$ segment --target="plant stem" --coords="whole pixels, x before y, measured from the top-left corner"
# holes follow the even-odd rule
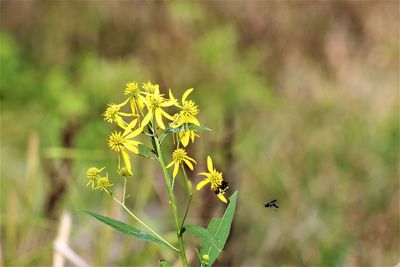
[[[186,210],[183,218],[181,224],[180,229],[180,233],[181,233],[184,226],[185,221],[189,210],[193,194],[194,193],[190,193],[190,194],[187,206],[186,205]]]
[[[124,184],[123,193],[122,200],[122,204],[125,205],[126,192],[127,178],[128,177],[124,177]]]
[[[174,250],[178,252],[180,252],[179,250],[163,238],[145,223],[142,221],[127,208],[125,204],[120,201],[115,197],[107,190],[106,191],[120,206],[124,208],[127,213],[133,218],[147,229],[158,238],[164,242],[167,245]]]
[[[186,186],[188,193],[190,196],[190,198],[193,193],[192,192],[192,185],[187,176],[186,171],[183,165],[181,167],[184,174]]]
[[[183,238],[180,234],[180,226],[177,209],[176,202],[173,192],[172,187],[172,180],[170,175],[166,167],[163,156],[162,151],[160,147],[160,143],[156,134],[155,133],[153,137],[155,142],[159,161],[161,165],[164,174],[164,178],[167,186],[169,196],[169,200],[171,207],[175,223],[176,228],[176,232],[179,242],[180,255],[183,267],[187,267],[188,265],[186,257],[184,244],[183,242]]]

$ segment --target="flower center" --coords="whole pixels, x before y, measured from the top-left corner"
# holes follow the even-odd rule
[[[186,100],[183,104],[183,111],[185,116],[194,116],[198,115],[199,111],[198,106],[191,100],[187,101]]]
[[[209,181],[210,179],[211,186],[211,190],[214,191],[218,189],[222,183],[223,179],[222,178],[222,173],[217,171],[214,168],[214,170],[210,172]]]
[[[173,160],[173,161],[181,163],[187,156],[187,152],[183,149],[179,148],[174,151],[172,156]]]
[[[122,132],[113,132],[110,136],[108,142],[109,147],[113,150],[119,152],[123,150],[124,146],[123,144],[124,140],[123,135],[122,137]]]

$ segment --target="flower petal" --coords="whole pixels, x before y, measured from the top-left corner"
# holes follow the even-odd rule
[[[119,104],[118,104],[115,106],[122,107],[129,101],[129,100],[129,98],[127,99],[123,102]]]
[[[176,162],[172,161],[165,167],[167,168],[169,168]]]
[[[210,173],[211,172],[213,171],[213,165],[212,160],[210,156],[207,156],[207,167]]]
[[[141,127],[144,127],[145,126],[149,123],[153,116],[153,111],[151,110],[150,109],[144,118],[142,122]]]
[[[139,127],[139,128],[132,132],[127,134],[124,138],[125,139],[130,139],[137,136],[141,133],[143,132],[143,127]]]
[[[191,161],[195,163],[196,164],[198,163],[192,158],[188,157],[186,159]]]
[[[116,122],[119,127],[124,128],[125,128],[127,123],[118,115],[117,115],[115,119],[116,119]]]
[[[170,100],[172,100],[175,102],[174,105],[178,104],[177,103],[177,101],[173,95],[171,91],[171,89],[169,89],[169,96]]]
[[[146,100],[144,96],[140,95],[139,96],[137,99],[137,102],[140,110],[144,110],[143,109],[145,105]]]
[[[131,174],[132,172],[131,167],[130,156],[126,150],[122,150],[121,153],[123,157],[125,165],[127,169]]]
[[[191,89],[187,89],[184,93],[182,97],[182,105],[183,103],[184,101],[185,103],[187,96],[188,98],[188,96],[193,90],[193,88],[189,88]]]
[[[179,168],[179,164],[177,163],[176,162],[174,167],[173,174],[173,178],[175,178],[178,172]]]
[[[187,146],[189,142],[190,136],[189,134],[186,134],[186,132],[180,132],[183,134],[180,134],[180,138],[181,138],[180,140],[184,147],[188,147]]]
[[[162,120],[161,109],[157,108],[155,111],[155,116],[157,123],[161,129],[165,129],[165,126]]]
[[[160,104],[161,107],[169,107],[175,105],[176,101],[174,98],[173,100],[169,100],[165,101]]]
[[[227,200],[223,194],[219,194],[217,195],[218,197],[222,202],[227,203]]]
[[[136,104],[134,100],[132,98],[130,101],[130,105],[132,113],[132,114],[136,114]]]
[[[164,111],[165,110],[160,109],[163,116],[172,121],[175,119],[171,116],[171,115]]]
[[[191,116],[187,118],[187,122],[190,123],[194,124],[195,125],[200,126],[200,121],[199,123],[198,119],[193,116]]]
[[[129,145],[138,146],[140,144],[142,144],[142,142],[134,140],[124,140],[123,143],[124,145],[129,144]]]
[[[190,170],[193,170],[193,164],[188,160],[187,159],[183,159],[183,160],[187,166],[188,166]]]
[[[197,184],[196,189],[196,190],[200,190],[202,188],[211,181],[207,180],[209,179],[205,179],[203,180]]]
[[[137,146],[134,145],[130,143],[126,142],[125,141],[124,145],[126,148],[128,150],[136,154],[139,154],[139,150],[138,150]]]

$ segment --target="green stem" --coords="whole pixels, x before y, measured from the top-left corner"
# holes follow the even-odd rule
[[[123,191],[122,204],[125,205],[126,192],[127,178],[128,177],[124,177],[124,186]]]
[[[187,176],[186,171],[183,165],[181,167],[184,174],[186,185],[187,190],[189,195],[191,196],[193,194],[192,191],[192,185]]]
[[[153,135],[154,139],[158,156],[159,161],[161,165],[164,175],[165,182],[167,186],[169,196],[169,200],[171,207],[173,215],[176,228],[176,232],[179,242],[180,255],[183,267],[187,267],[188,265],[186,257],[185,249],[182,236],[180,234],[180,226],[177,209],[176,202],[172,189],[172,180],[170,175],[166,167],[158,138],[156,134]]]
[[[125,204],[124,204],[115,197],[107,190],[106,191],[120,206],[124,208],[127,213],[139,223],[142,225],[158,238],[164,242],[167,245],[174,250],[178,252],[180,252],[179,250],[163,238],[145,223],[142,221],[127,208]]]
[[[189,210],[193,194],[191,192],[190,194],[187,206],[186,205],[186,210],[183,218],[181,224],[180,229],[180,233],[182,233],[182,229],[183,229],[186,218]]]

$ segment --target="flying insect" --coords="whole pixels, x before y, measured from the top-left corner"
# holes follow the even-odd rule
[[[276,199],[273,200],[265,204],[264,203],[264,207],[268,208],[272,208],[272,209],[276,210],[280,207],[279,206]]]

